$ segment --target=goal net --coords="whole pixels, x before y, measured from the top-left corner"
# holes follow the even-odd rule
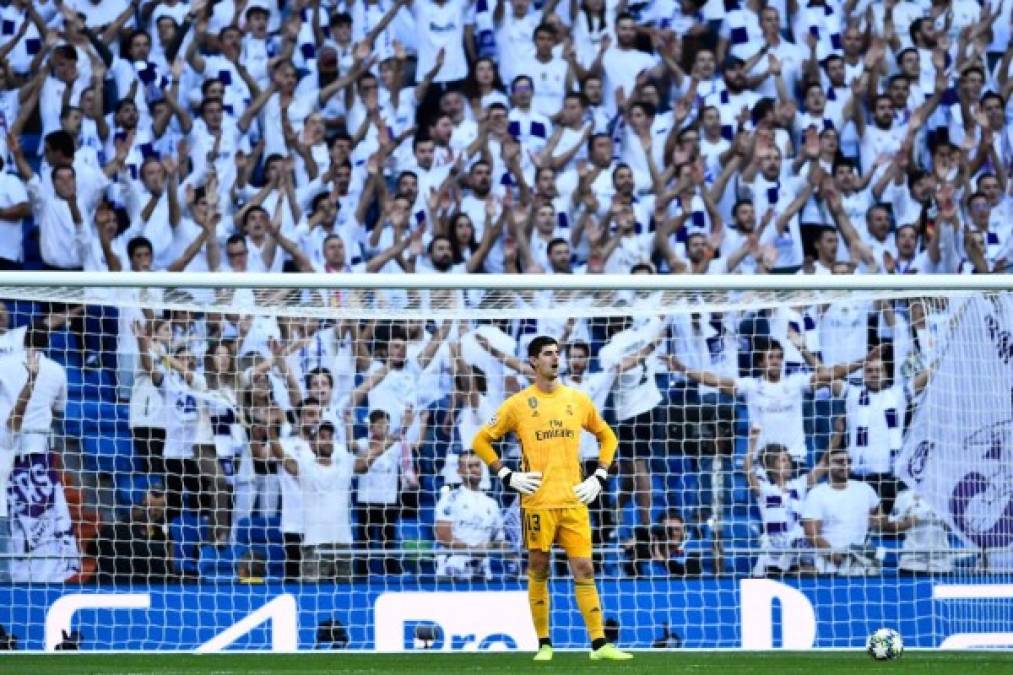
[[[994,278],[769,278],[297,275],[42,275],[0,273],[0,526],[0,626],[8,643],[24,649],[185,650],[255,649],[464,650],[533,649],[519,503],[469,450],[472,439],[506,398],[532,384],[526,346],[538,334],[560,341],[560,381],[588,393],[620,439],[606,490],[590,507],[595,570],[609,638],[631,648],[855,648],[878,626],[895,627],[911,647],[1009,647],[1013,642],[1013,297]],[[588,640],[562,552],[557,550],[550,583],[552,639],[557,647],[585,648]],[[596,467],[598,445],[589,433],[580,443],[585,472]],[[517,466],[520,448],[510,436],[496,448],[508,465]]]

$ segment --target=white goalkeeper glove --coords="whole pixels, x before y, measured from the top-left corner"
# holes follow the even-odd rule
[[[577,485],[572,488],[578,499],[584,504],[588,504],[594,501],[605,487],[608,476],[606,469],[599,467],[593,474]]]
[[[524,495],[530,495],[537,491],[541,484],[542,478],[541,472],[519,472],[513,471],[506,467],[502,467],[497,474],[498,478],[508,487]]]

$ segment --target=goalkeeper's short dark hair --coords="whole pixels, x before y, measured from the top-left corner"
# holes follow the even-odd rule
[[[528,358],[537,358],[544,347],[549,346],[558,345],[558,341],[554,337],[543,335],[541,335],[534,338],[528,345]]]

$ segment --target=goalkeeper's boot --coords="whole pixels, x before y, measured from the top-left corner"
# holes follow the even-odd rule
[[[553,649],[551,645],[547,644],[542,644],[533,659],[535,661],[551,661],[553,657]]]
[[[633,654],[622,651],[610,643],[609,642],[597,649],[590,651],[590,659],[594,661],[602,660],[611,661],[621,661],[633,659]]]

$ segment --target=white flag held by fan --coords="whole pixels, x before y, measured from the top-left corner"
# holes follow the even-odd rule
[[[1013,554],[1013,294],[989,296],[976,295],[965,301],[953,297],[951,310],[957,318],[938,364],[915,414],[896,466],[896,475],[929,503],[966,545],[987,550],[998,559]]]

